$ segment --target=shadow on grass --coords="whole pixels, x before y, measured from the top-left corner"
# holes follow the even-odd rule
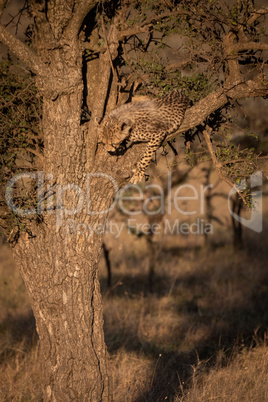
[[[13,316],[7,316],[0,324],[0,330],[2,341],[0,352],[0,362],[1,362],[11,357],[17,353],[17,349],[16,345],[21,344],[23,345],[23,351],[25,352],[32,348],[37,342],[38,336],[36,332],[35,325],[35,320],[32,311],[27,312],[29,313],[23,314],[17,314]]]
[[[257,237],[249,238],[245,251],[234,253],[224,246],[218,255],[222,256],[222,260],[210,260],[213,250],[207,255],[208,266],[189,272],[181,272],[173,284],[172,299],[173,307],[179,316],[187,317],[187,325],[183,328],[176,324],[161,342],[149,341],[140,334],[139,326],[128,321],[123,326],[120,322],[119,328],[105,326],[105,336],[108,349],[111,354],[122,348],[129,352],[135,352],[152,360],[153,377],[149,389],[138,397],[135,402],[155,401],[171,401],[180,394],[180,389],[189,387],[193,377],[193,367],[198,366],[199,360],[210,361],[206,368],[214,368],[219,350],[223,350],[227,362],[234,349],[238,351],[245,346],[254,346],[257,331],[258,339],[264,339],[268,325],[268,290],[267,247],[264,243],[260,244]],[[152,293],[148,292],[147,277],[145,273],[134,277],[130,275],[115,277],[115,281],[121,281],[122,285],[115,288],[114,293],[108,297],[122,297],[122,303],[126,294],[128,299],[142,295],[144,305],[153,296],[161,297],[167,295],[170,289],[172,278],[164,275],[155,277],[155,285]],[[197,334],[201,328],[205,329],[203,335],[193,337],[189,343],[190,346],[185,353],[180,346],[192,333]],[[195,250],[196,261],[199,259],[199,250]]]
[[[197,356],[195,352],[185,353],[178,353],[177,351],[163,352],[163,348],[156,346],[153,342],[149,342],[137,335],[131,326],[123,329],[123,333],[121,330],[111,332],[106,328],[105,333],[106,343],[110,354],[116,353],[119,349],[124,348],[125,351],[130,352],[135,351],[141,359],[144,357],[150,357],[152,361],[152,369],[153,375],[151,379],[151,384],[150,389],[136,399],[135,402],[139,402],[173,400],[174,396],[179,394],[180,383],[185,383],[191,376],[193,372],[192,366],[197,363]]]
[[[161,296],[165,295],[170,288],[172,280],[169,276],[165,275],[155,275],[153,290],[150,290],[150,285],[147,273],[143,273],[136,275],[127,275],[117,274],[113,275],[113,284],[109,290],[107,286],[106,278],[100,278],[100,281],[102,292],[106,297],[124,297],[127,295],[131,298],[137,296],[141,296],[145,295],[154,294]]]
[[[181,269],[179,275],[175,278],[168,274],[156,275],[154,284],[153,293],[148,291],[148,277],[146,272],[139,275],[114,275],[114,291],[109,294],[108,298],[118,297],[124,305],[125,297],[136,299],[141,295],[145,304],[152,297],[158,299],[172,294],[172,307],[178,316],[178,322],[181,315],[187,317],[187,326],[181,329],[179,324],[173,326],[162,342],[148,341],[139,328],[131,323],[131,319],[116,328],[105,324],[105,336],[108,349],[111,354],[115,353],[122,348],[129,352],[135,352],[141,356],[149,357],[152,362],[152,377],[149,389],[140,395],[135,402],[174,400],[182,388],[186,388],[191,382],[193,374],[193,368],[199,364],[199,359],[210,361],[209,367],[214,367],[219,349],[223,349],[226,355],[231,354],[235,344],[237,348],[252,344],[255,332],[258,327],[258,336],[262,338],[268,325],[268,291],[267,246],[254,238],[250,238],[245,251],[235,254],[229,253],[229,263],[217,259],[215,264],[211,262],[212,250],[207,255],[208,265],[202,267],[202,249],[196,248],[193,252],[198,263],[200,258],[200,269],[187,272]],[[0,331],[2,339],[7,339],[6,346],[0,349],[0,358],[1,362],[17,352],[11,348],[14,344],[22,342],[25,350],[29,349],[36,342],[35,321],[31,312],[23,315],[10,316],[0,323]],[[161,252],[162,264],[169,264],[173,257],[182,256],[192,250],[172,248]],[[206,328],[204,335],[191,341],[191,346],[186,350],[180,347],[192,330],[198,332],[198,328]],[[221,250],[217,247],[223,257],[228,252],[226,244]],[[102,280],[102,287],[105,292],[106,278]],[[240,293],[236,298],[232,296],[238,289]]]

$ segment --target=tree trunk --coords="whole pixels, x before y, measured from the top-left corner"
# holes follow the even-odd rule
[[[112,400],[109,396],[109,382],[106,361],[106,349],[103,332],[103,318],[101,297],[97,271],[97,263],[99,256],[99,244],[89,248],[87,254],[82,256],[79,244],[66,247],[65,240],[46,230],[37,238],[22,238],[15,252],[17,262],[26,285],[35,317],[40,343],[40,355],[43,365],[44,378],[43,383],[45,401],[105,401]]]
[[[26,233],[21,236],[14,250],[14,254],[27,288],[36,321],[37,331],[39,335],[44,377],[44,397],[46,401],[107,401],[112,399],[106,360],[107,352],[104,340],[102,303],[97,269],[101,251],[104,229],[107,218],[107,212],[100,214],[95,213],[109,207],[113,200],[114,190],[112,185],[104,179],[97,177],[90,178],[90,194],[86,197],[89,179],[85,171],[85,150],[83,138],[84,133],[80,121],[81,100],[82,92],[80,87],[71,94],[59,96],[55,101],[44,99],[43,126],[45,141],[45,155],[44,184],[53,184],[48,193],[39,188],[48,199],[47,206],[49,210],[43,213],[43,223],[33,223],[31,229],[32,236]],[[85,195],[82,204],[78,208],[80,194],[77,185]],[[95,214],[90,213],[93,204]]]

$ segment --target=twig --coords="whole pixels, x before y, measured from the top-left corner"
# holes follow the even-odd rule
[[[155,15],[149,18],[137,25],[133,28],[130,28],[120,31],[120,35],[119,40],[123,40],[122,39],[127,36],[132,36],[141,33],[147,32],[149,29],[151,24],[155,21],[159,21],[165,18],[168,18],[176,16],[183,16],[185,15],[192,16],[192,12],[190,11],[173,10],[171,14],[170,9],[168,12],[164,12],[158,15]]]
[[[245,197],[234,182],[231,181],[228,177],[223,174],[221,170],[223,165],[218,160],[213,149],[210,136],[208,129],[211,133],[212,130],[208,127],[204,130],[203,131],[204,138],[206,143],[214,165],[215,165],[217,172],[220,178],[232,187],[234,188],[241,198],[246,206],[248,206],[248,204]]]
[[[43,76],[47,76],[47,68],[43,62],[35,52],[29,47],[20,40],[18,39],[12,34],[2,25],[0,23],[0,41],[12,51],[15,56],[19,58],[23,62],[24,62],[29,69],[36,74]]]
[[[9,107],[14,101],[14,100],[18,98],[19,99],[22,97],[20,96],[30,88],[28,87],[34,86],[34,83],[32,82],[30,82],[25,88],[16,92],[15,93],[10,101],[7,102],[0,106],[0,111],[5,108]]]
[[[31,153],[40,158],[43,163],[44,161],[44,156],[37,151],[34,150],[30,148],[26,148],[18,147],[16,148],[10,148],[10,150],[25,150]]]
[[[238,158],[240,159],[230,160],[229,160],[222,162],[222,166],[229,164],[233,164],[238,163],[245,162],[249,163],[249,160],[246,158]],[[268,156],[258,156],[257,154],[257,160],[266,159],[268,159]]]
[[[65,36],[70,38],[76,36],[81,28],[81,26],[85,18],[91,10],[95,7],[98,2],[97,0],[83,0],[79,2],[75,2],[77,3],[74,10],[74,13],[67,27],[65,32]]]

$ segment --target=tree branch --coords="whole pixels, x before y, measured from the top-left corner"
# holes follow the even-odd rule
[[[148,18],[144,21],[138,25],[137,26],[136,24],[134,28],[128,28],[124,29],[119,32],[119,40],[123,40],[125,36],[132,36],[137,34],[146,32],[149,30],[151,23],[155,21],[159,21],[162,19],[174,16],[183,15],[192,15],[190,11],[175,11],[171,13],[170,11],[166,12],[164,12],[158,15],[154,15],[153,17]]]
[[[167,137],[167,141],[173,138],[177,135],[195,127],[203,122],[209,115],[225,105],[231,100],[237,100],[242,98],[255,97],[262,97],[268,95],[268,82],[263,76],[259,76],[254,79],[232,85],[229,83],[228,88],[221,88],[213,92],[186,111],[185,117],[182,124],[177,132]]]
[[[18,39],[12,34],[2,25],[0,23],[0,40],[4,45],[8,47],[11,52],[19,59],[33,72],[38,75],[45,75],[46,67],[37,55],[37,54],[33,52],[30,48]]]
[[[0,19],[1,19],[5,6],[6,8],[7,1],[8,0],[0,0]]]
[[[88,162],[87,160],[89,170],[93,167],[95,158],[95,153],[97,142],[97,123],[99,123],[104,116],[107,105],[107,98],[109,97],[111,72],[112,72],[111,64],[117,55],[117,51],[119,43],[118,40],[118,32],[114,22],[110,27],[110,29],[107,38],[107,48],[106,52],[101,54],[99,60],[98,82],[95,90],[98,90],[98,96],[95,97],[92,106],[91,115],[91,119],[87,127],[87,133],[86,137],[87,149],[91,150],[91,152],[88,156]],[[92,87],[91,90],[94,90]]]
[[[229,73],[226,82],[231,81],[236,81],[237,83],[242,80],[237,55],[235,54],[234,47],[234,43],[236,36],[234,32],[230,31],[223,39],[223,45],[225,54],[229,69]]]
[[[249,41],[247,42],[243,42],[235,44],[232,46],[232,50],[233,52],[237,52],[245,50],[268,50],[268,43],[258,42]]]
[[[237,30],[231,30],[224,36],[223,41],[223,45],[224,51],[228,65],[229,73],[225,83],[236,82],[237,84],[243,80],[240,69],[238,57],[238,53],[241,51],[254,50],[268,50],[268,44],[261,42],[256,42],[248,40],[245,34],[243,25],[239,25]],[[247,26],[252,25],[259,17],[268,13],[268,8],[263,8],[251,14],[251,15],[247,22]],[[239,38],[237,43],[237,37]]]
[[[263,15],[264,15],[268,14],[268,7],[264,7],[251,13],[251,15],[248,21],[246,22],[250,25],[252,25],[257,19]]]
[[[164,67],[166,71],[182,69],[193,62],[193,58],[191,57],[189,57],[184,60],[175,62],[171,64],[165,65]]]
[[[82,0],[77,2],[75,11],[73,16],[65,31],[67,37],[75,37],[77,36],[79,32],[83,22],[88,13],[92,10],[99,1],[97,0]]]
[[[106,39],[107,41],[107,48],[106,52],[100,55],[100,68],[99,75],[98,96],[94,103],[94,107],[92,111],[92,119],[96,119],[98,122],[102,119],[105,113],[105,109],[107,100],[107,97],[109,93],[109,83],[110,79],[111,71],[113,71],[115,75],[115,79],[118,80],[116,73],[113,69],[113,61],[118,53],[119,40],[118,39],[118,31],[116,27],[117,23],[116,18],[111,25]],[[106,38],[106,34],[104,33],[104,34]]]
[[[247,202],[245,197],[234,182],[231,181],[229,177],[228,177],[222,173],[222,166],[221,162],[219,162],[215,153],[211,142],[210,135],[212,131],[208,126],[207,129],[203,130],[203,133],[205,141],[213,163],[221,180],[225,181],[228,184],[236,190],[236,191],[242,199],[245,205],[247,206]]]

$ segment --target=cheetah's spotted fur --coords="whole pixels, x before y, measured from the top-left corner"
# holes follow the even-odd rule
[[[167,135],[171,134],[177,130],[181,124],[188,104],[188,99],[178,91],[175,90],[160,98],[124,104],[111,112],[101,123],[101,132],[99,142],[105,143],[105,149],[109,152],[114,151],[119,148],[123,141],[132,142],[148,142],[147,148],[143,156],[138,163],[133,176],[130,181],[137,184],[143,177],[146,169],[149,165],[155,151],[161,146]]]

